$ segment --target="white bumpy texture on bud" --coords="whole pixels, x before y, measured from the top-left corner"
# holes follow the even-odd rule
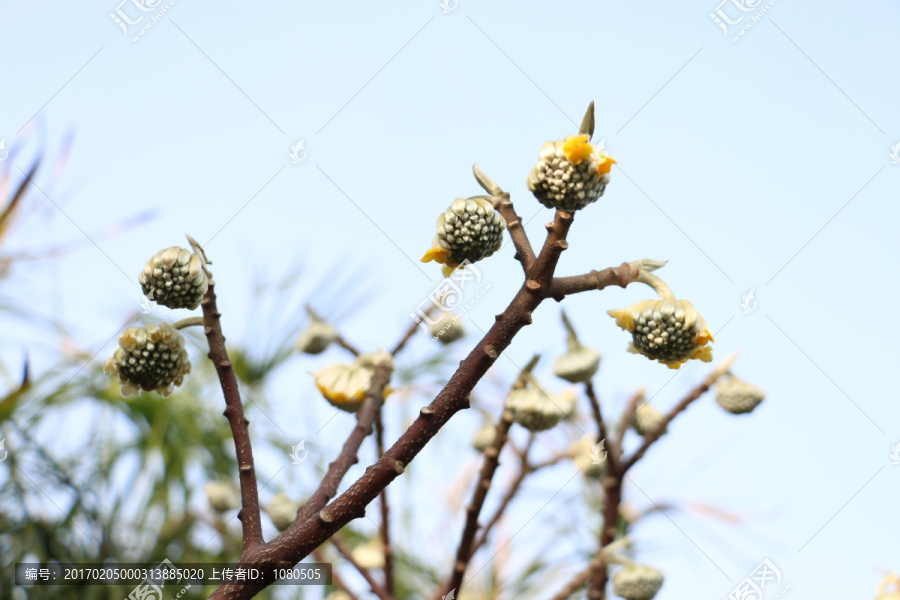
[[[656,595],[664,583],[664,576],[662,572],[648,565],[631,564],[625,566],[613,575],[612,580],[614,593],[627,600],[652,600]]]
[[[119,336],[119,347],[111,358],[106,361],[104,367],[105,371],[119,378],[122,396],[127,397],[136,395],[142,390],[155,392],[165,397],[171,394],[175,386],[181,385],[184,376],[190,372],[191,366],[185,347],[185,337],[166,322],[140,327],[129,328]]]
[[[743,414],[751,412],[766,398],[763,390],[754,385],[734,377],[730,377],[717,382],[715,398],[717,403],[728,412],[734,414]]]
[[[192,310],[197,308],[208,288],[208,280],[200,256],[180,247],[174,246],[159,252],[146,263],[139,277],[144,295],[161,305],[171,308],[187,308]]]

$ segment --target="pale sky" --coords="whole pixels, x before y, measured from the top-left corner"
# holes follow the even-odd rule
[[[722,598],[764,558],[778,566],[795,597],[871,597],[884,568],[898,569],[900,469],[888,455],[900,439],[900,411],[892,385],[898,352],[892,329],[872,319],[900,293],[891,257],[898,257],[896,194],[900,170],[889,154],[900,139],[896,42],[900,3],[776,2],[735,42],[731,38],[768,3],[711,2],[456,2],[446,14],[437,2],[175,2],[136,43],[130,39],[156,12],[141,13],[130,1],[120,9],[140,22],[125,35],[110,17],[114,2],[0,3],[0,131],[16,174],[43,143],[53,157],[69,129],[76,129],[69,164],[57,182],[45,171],[38,180],[52,202],[35,193],[46,209],[13,238],[12,248],[83,243],[63,259],[22,268],[10,293],[42,314],[57,313],[72,324],[78,343],[104,357],[114,350],[114,335],[141,298],[136,276],[150,255],[193,234],[212,258],[227,338],[263,346],[266,334],[248,321],[252,283],[303,268],[295,297],[307,297],[367,350],[390,345],[409,322],[409,315],[441,279],[439,267],[417,262],[434,236],[434,221],[453,199],[482,193],[470,171],[474,162],[511,194],[536,246],[551,215],[524,187],[543,142],[575,133],[588,102],[596,101],[596,136],[618,161],[603,199],[577,214],[558,273],[575,274],[643,258],[670,260],[658,275],[702,312],[716,336],[715,358],[742,351],[734,372],[768,391],[766,402],[750,416],[731,418],[706,396],[680,418],[634,473],[626,494],[637,506],[694,500],[740,514],[747,522],[736,526],[677,510],[650,518],[634,529],[637,557],[667,573],[659,599]],[[632,390],[645,385],[656,406],[667,409],[708,372],[709,365],[691,364],[676,372],[625,351],[628,338],[605,313],[651,296],[636,285],[568,298],[564,304],[584,340],[604,353],[597,384],[608,414],[616,414]],[[304,437],[321,453],[333,452],[350,428],[350,416],[335,418],[306,373],[343,357],[334,349],[321,357],[292,359],[267,395],[291,427],[287,446]],[[564,350],[557,305],[546,303],[491,373],[506,386],[535,350],[546,354],[537,372],[555,390],[550,360]],[[455,363],[512,298],[522,279],[509,246],[478,265],[491,288],[467,314],[470,336],[450,349]],[[557,491],[575,494],[582,481],[563,468],[538,478],[502,531],[521,540],[539,539]],[[473,459],[467,444],[479,421],[477,414],[460,414],[420,457],[454,473]],[[461,523],[458,514],[450,523],[419,515],[422,538],[406,547],[449,564]],[[24,348],[45,345],[34,328],[5,325],[1,357],[14,364]],[[151,210],[156,218],[121,235],[103,235],[109,227]],[[414,495],[443,480],[418,471],[405,484]],[[435,351],[423,335],[400,362],[406,365]],[[725,34],[710,16],[717,8],[737,23]],[[308,156],[294,165],[288,153],[301,138]],[[745,315],[739,302],[752,288],[757,308]],[[512,555],[524,560],[537,549],[525,542]],[[406,406],[388,432],[396,438]],[[486,384],[480,397],[498,407]],[[556,591],[562,578],[537,595]]]

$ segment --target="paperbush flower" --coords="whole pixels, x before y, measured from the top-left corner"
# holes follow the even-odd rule
[[[591,144],[589,134],[566,136],[564,140],[547,142],[542,146],[538,162],[528,176],[527,185],[541,204],[549,208],[573,211],[581,209],[599,199],[603,194],[609,181],[609,174],[612,164],[618,162],[599,148],[595,149]]]
[[[239,492],[231,481],[211,481],[204,484],[203,488],[212,509],[218,512],[225,512],[229,510],[235,509],[240,506],[240,499]]]
[[[756,386],[732,376],[720,380],[716,385],[715,392],[715,398],[717,403],[728,412],[734,414],[742,414],[752,412],[765,398],[765,392]]]
[[[574,412],[576,401],[576,394],[571,389],[559,394],[549,394],[535,384],[528,382],[524,386],[512,390],[506,400],[505,407],[513,414],[513,421],[531,431],[541,431],[552,428],[563,419],[571,416]]]
[[[631,333],[633,338],[629,348],[629,352],[641,354],[675,369],[690,359],[698,359],[705,362],[712,361],[712,349],[707,344],[714,340],[703,318],[688,300],[676,300],[672,297],[659,300],[644,300],[624,309],[609,310],[608,314],[616,319],[616,324],[624,330]]]
[[[303,503],[294,501],[286,493],[278,493],[273,495],[265,509],[276,528],[280,531],[286,530],[293,522],[296,518],[298,510]]]
[[[465,261],[474,263],[493,254],[501,247],[503,232],[507,226],[504,219],[493,207],[489,196],[476,196],[468,199],[457,198],[445,212],[438,217],[436,225],[436,234],[431,247],[422,258],[422,262],[434,261],[443,265],[443,272],[446,277]]]
[[[383,365],[393,368],[393,359],[390,353],[381,350],[373,353],[362,354],[351,364],[338,363],[330,365],[313,374],[315,378],[315,384],[326,400],[336,407],[347,412],[355,413],[361,408],[372,379],[378,366]],[[390,393],[390,389],[385,389],[384,394]]]
[[[662,572],[648,565],[630,564],[617,571],[612,577],[613,590],[619,596],[628,600],[652,600],[656,595],[664,583],[664,576]]]
[[[645,402],[639,405],[635,410],[634,427],[637,432],[641,435],[645,435],[650,432],[657,430],[665,418],[664,414],[656,408],[650,404]]]
[[[127,397],[139,394],[141,390],[155,392],[164,397],[169,396],[175,387],[181,385],[184,376],[190,372],[191,366],[185,347],[185,337],[166,322],[140,327],[129,328],[118,337],[119,347],[111,358],[107,359],[104,364],[104,371],[119,378],[122,397]]]
[[[476,433],[471,443],[473,448],[479,452],[483,452],[493,444],[496,434],[496,427],[492,423],[486,422],[479,429]]]
[[[316,355],[325,351],[328,347],[337,337],[337,332],[334,326],[314,316],[307,328],[301,333],[296,342],[296,346],[299,351],[307,354]]]
[[[189,250],[174,246],[159,252],[146,263],[139,277],[144,295],[161,305],[171,308],[181,308],[196,309],[208,288],[208,280],[200,257]]]

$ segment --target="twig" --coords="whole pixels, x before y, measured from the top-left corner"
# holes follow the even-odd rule
[[[467,508],[467,516],[456,554],[456,560],[450,577],[436,592],[435,597],[448,595],[453,590],[459,595],[463,580],[463,576],[475,549],[473,542],[478,528],[478,519],[492,482],[493,477],[499,464],[499,456],[507,439],[508,433],[512,423],[512,415],[509,411],[504,410],[495,428],[495,434],[493,442],[484,452],[482,467],[480,475],[473,491],[471,500]]]
[[[360,600],[359,596],[352,591],[336,570],[332,569],[332,583],[346,593],[350,600]],[[316,549],[311,553],[317,562],[322,563],[326,563],[328,562],[324,554],[320,549]]]
[[[558,593],[553,596],[551,600],[566,600],[574,594],[592,578],[594,572],[604,568],[606,564],[606,558],[602,555],[598,555],[588,563],[587,568],[575,575]]]
[[[209,346],[209,357],[217,371],[226,405],[223,415],[228,419],[234,440],[239,469],[242,506],[238,516],[242,524],[242,558],[257,547],[263,545],[263,541],[256,475],[254,467],[251,443],[248,428],[249,422],[244,413],[240,392],[234,371],[226,349],[220,321],[221,314],[217,309],[214,280],[209,279],[208,289],[201,303],[205,332]]]
[[[624,288],[629,284],[636,281],[640,273],[642,261],[636,261],[629,263],[623,263],[619,266],[607,268],[601,271],[592,270],[591,272],[576,276],[554,277],[550,297],[559,302],[566,296],[577,293],[594,290],[600,290],[612,285],[617,285]]]
[[[357,416],[357,423],[345,442],[339,455],[330,465],[318,488],[303,507],[299,510],[295,523],[309,521],[317,512],[322,522],[331,522],[331,514],[325,506],[336,493],[340,482],[350,467],[358,462],[357,453],[364,439],[372,433],[374,421],[383,401],[384,390],[388,385],[392,369],[389,364],[383,363],[376,368],[365,396],[364,403]]]
[[[204,326],[204,317],[189,317],[172,323],[172,327],[177,330],[180,330],[188,327],[197,326]]]
[[[337,331],[333,342],[354,356],[359,356],[360,352],[354,345],[349,342]],[[317,321],[326,321],[323,317],[308,304],[305,309],[311,318]]]
[[[418,417],[376,463],[370,466],[362,476],[315,518],[317,506],[327,500],[327,491],[337,490],[331,467],[324,481],[331,480],[326,491],[320,487],[292,525],[279,536],[253,554],[255,562],[298,562],[350,521],[365,515],[365,508],[388,485],[404,471],[406,467],[452,416],[469,405],[469,395],[474,387],[522,328],[531,323],[532,313],[549,295],[553,275],[561,253],[568,247],[566,237],[572,222],[572,214],[558,209],[552,223],[547,225],[548,233],[543,248],[529,272],[527,280],[517,293],[505,312],[501,313],[482,340],[478,342],[431,404],[422,408]],[[210,596],[216,600],[246,600],[271,583],[271,575],[267,572],[264,577],[252,582],[238,582],[223,584]],[[349,439],[338,460],[332,463],[356,461],[355,449]],[[367,412],[364,405],[360,419]],[[343,468],[338,479],[345,473]]]
[[[388,500],[387,487],[381,491],[380,498],[380,514],[381,518],[380,531],[384,557],[384,571],[385,583],[384,587],[389,595],[393,595],[394,591],[393,578],[392,551],[390,537],[390,512]],[[383,417],[381,407],[376,416],[375,425],[377,454],[379,459],[384,453],[384,438]]]
[[[392,600],[392,596],[385,589],[381,584],[376,581],[369,570],[358,563],[344,541],[337,536],[333,536],[330,540],[343,557],[355,568],[371,587],[373,593],[382,600]]]
[[[663,420],[656,429],[645,434],[642,445],[635,451],[633,455],[623,461],[622,466],[622,476],[637,462],[641,459],[653,443],[657,441],[664,433],[669,423],[711,388],[720,377],[725,374],[737,355],[734,354],[719,365],[698,385],[694,388],[674,407],[666,414]]]
[[[542,469],[555,465],[569,457],[569,453],[562,453],[538,463],[529,463],[526,456],[520,455],[521,460],[518,474],[510,485],[498,506],[482,528],[473,546],[473,553],[486,544],[489,535],[501,518],[528,476]]]
[[[493,206],[504,218],[507,224],[507,229],[509,233],[516,251],[514,258],[519,261],[526,275],[536,260],[535,254],[530,242],[524,229],[521,219],[517,213],[511,200],[509,193],[503,192],[502,194],[493,198]]]
[[[603,440],[607,440],[609,447],[607,450],[607,458],[609,465],[613,466],[617,465],[620,455],[616,446],[611,440],[608,440],[608,431],[604,419],[602,415],[601,406],[592,382],[590,380],[585,383],[585,391],[590,403],[593,415],[598,428],[597,441],[598,443]]]

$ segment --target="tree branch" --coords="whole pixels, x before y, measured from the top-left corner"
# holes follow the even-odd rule
[[[593,415],[598,428],[597,440],[598,444],[602,440],[608,441],[607,455],[608,465],[615,467],[618,463],[620,456],[615,444],[608,440],[608,431],[604,419],[602,415],[601,406],[592,382],[591,379],[585,383],[585,391],[590,403]]]
[[[380,493],[380,513],[381,518],[380,527],[380,534],[383,548],[384,560],[384,570],[385,584],[384,586],[389,596],[394,594],[393,576],[392,553],[390,537],[390,512],[386,487]],[[380,409],[376,415],[375,425],[377,454],[379,459],[384,453],[384,437],[382,413]]]
[[[473,554],[475,547],[473,543],[478,527],[478,519],[492,482],[493,477],[499,464],[499,456],[507,439],[508,433],[512,423],[512,415],[509,411],[504,410],[495,428],[495,434],[493,442],[484,452],[481,472],[472,494],[472,498],[467,508],[467,517],[460,540],[453,569],[450,577],[436,592],[435,596],[445,596],[454,590],[457,596],[460,592],[464,573]]]
[[[225,399],[226,407],[223,414],[228,419],[234,441],[239,468],[239,472],[242,506],[238,516],[242,524],[242,557],[252,552],[255,548],[263,545],[263,541],[256,475],[254,467],[251,443],[248,428],[249,422],[244,413],[239,387],[226,349],[220,321],[221,314],[216,307],[215,282],[210,278],[208,282],[208,289],[201,303],[205,333],[209,346],[209,357],[215,367]]]
[[[346,593],[350,600],[360,600],[360,598],[353,592],[335,569],[332,569],[332,578],[333,584]],[[312,552],[312,554],[315,560],[320,563],[326,563],[328,562],[324,554],[321,549],[317,549]]]
[[[484,337],[461,363],[459,368],[429,406],[423,407],[418,417],[383,456],[323,511],[317,506],[329,497],[320,487],[292,525],[275,539],[252,554],[254,563],[279,562],[298,562],[350,521],[365,515],[365,507],[388,485],[397,477],[452,416],[469,405],[469,395],[474,387],[522,328],[531,323],[533,310],[547,297],[560,255],[567,248],[566,237],[572,222],[572,214],[566,211],[556,211],[554,221],[547,225],[548,233],[542,250],[529,272],[529,276],[504,313],[498,315],[495,322]],[[246,600],[271,583],[267,572],[266,578],[252,582],[230,583],[221,585],[211,597],[217,600]],[[325,479],[334,479],[331,467]],[[347,453],[349,439],[341,456]],[[352,457],[355,462],[355,451],[351,451]]]
[[[551,600],[566,600],[574,594],[591,579],[595,571],[598,571],[606,566],[606,560],[604,556],[599,554],[588,563],[587,568],[574,576],[558,593],[553,596]]]
[[[508,231],[516,250],[515,257],[521,264],[526,275],[536,259],[534,251],[525,231],[520,217],[516,212],[509,193],[503,192],[501,194],[493,197],[493,206],[504,218],[506,222]]]
[[[601,271],[592,270],[591,272],[576,276],[554,277],[550,297],[559,302],[566,296],[587,291],[603,289],[611,285],[617,285],[624,288],[630,283],[636,280],[640,271],[641,261],[636,261],[629,263],[623,263],[619,266],[607,268]]]

